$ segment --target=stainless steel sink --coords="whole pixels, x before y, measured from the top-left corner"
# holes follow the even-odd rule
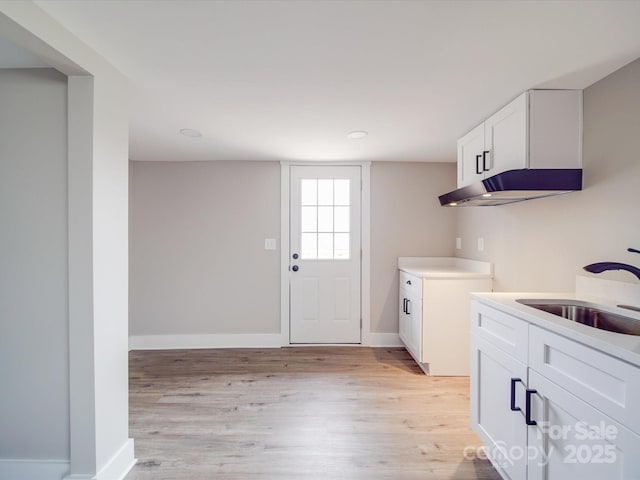
[[[640,320],[607,311],[600,308],[596,305],[586,302],[574,300],[526,299],[518,299],[517,302],[530,307],[579,323],[603,330],[624,334],[640,336]]]

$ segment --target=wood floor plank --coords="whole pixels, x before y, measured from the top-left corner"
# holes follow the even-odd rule
[[[130,353],[130,435],[134,437],[138,463],[126,478],[130,480],[271,479],[302,479],[499,480],[499,476],[487,461],[472,455],[465,458],[464,449],[470,446],[473,453],[480,443],[469,427],[468,379],[457,377],[429,377],[424,375],[403,348],[298,347],[278,349],[252,349],[135,351]]]

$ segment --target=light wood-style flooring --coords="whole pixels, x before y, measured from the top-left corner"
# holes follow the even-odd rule
[[[404,348],[300,347],[296,348],[147,351],[130,352],[130,434],[134,439],[138,463],[126,478],[130,480],[281,479],[458,479],[500,479],[488,462],[472,454],[464,456],[464,447],[478,447],[480,442],[469,427],[468,378],[424,376]]]

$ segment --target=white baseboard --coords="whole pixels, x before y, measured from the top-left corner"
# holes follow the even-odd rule
[[[43,480],[60,479],[70,471],[70,462],[67,460],[42,460],[20,459],[0,459],[0,479],[5,480]]]
[[[173,335],[135,335],[129,337],[129,350],[150,350],[173,349],[195,349],[218,348],[278,348],[282,346],[282,337],[280,333],[273,334],[219,334]]]
[[[102,467],[97,474],[70,474],[65,476],[63,480],[123,480],[136,463],[134,456],[134,439],[128,439],[116,453]]]
[[[107,462],[98,472],[95,478],[97,480],[122,480],[134,466],[136,462],[134,455],[134,440],[130,437],[122,446]]]
[[[278,334],[212,334],[178,335],[135,335],[129,337],[129,350],[155,350],[188,349],[227,348],[278,348],[283,346],[282,335]],[[380,333],[370,332],[367,337],[365,346],[378,347],[399,347],[403,345],[397,333]]]
[[[400,347],[404,346],[400,339],[399,334],[395,333],[382,333],[370,332],[368,337],[369,342],[368,346],[375,347]]]

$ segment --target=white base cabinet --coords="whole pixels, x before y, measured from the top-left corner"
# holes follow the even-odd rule
[[[469,332],[470,292],[489,292],[492,288],[492,278],[424,278],[400,270],[399,297],[399,335],[406,348],[419,365],[427,374],[439,376],[469,376]]]
[[[487,455],[503,478],[511,480],[564,480],[568,479],[605,480],[637,480],[640,476],[640,417],[637,413],[640,378],[639,368],[474,300],[472,305],[471,338],[471,425],[484,443]]]

